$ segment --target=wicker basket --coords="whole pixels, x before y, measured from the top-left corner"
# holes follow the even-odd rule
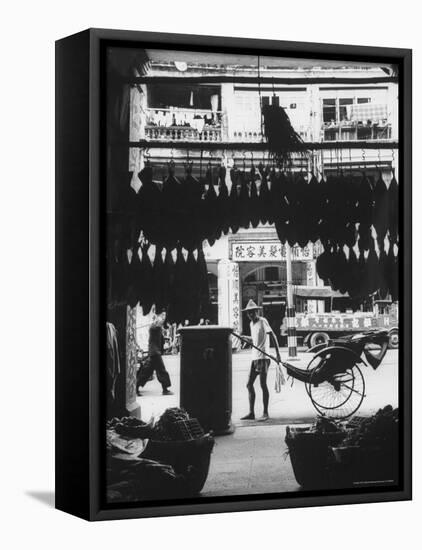
[[[320,433],[302,429],[300,431],[287,427],[285,440],[288,447],[291,462],[296,481],[305,489],[311,489],[328,488],[332,487],[333,482],[329,465],[330,447],[339,444],[344,438],[346,434],[341,432],[325,433]]]
[[[162,463],[171,465],[177,474],[181,474],[187,479],[188,492],[193,495],[198,494],[202,489],[206,481],[208,475],[212,451],[214,446],[214,438],[208,434],[200,438],[186,441],[164,441],[150,440],[145,450],[142,454],[142,458],[154,460]]]
[[[387,448],[382,448],[378,446],[365,447],[361,446],[349,446],[343,447],[333,447],[332,452],[341,473],[343,481],[343,485],[354,486],[362,484],[368,485],[373,483],[378,485],[384,483],[390,484],[398,482],[398,449]]]

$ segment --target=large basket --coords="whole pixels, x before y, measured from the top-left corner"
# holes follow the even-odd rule
[[[288,447],[291,462],[296,481],[305,489],[309,489],[330,488],[332,483],[329,466],[330,447],[339,444],[344,438],[346,434],[341,432],[325,433],[312,432],[308,429],[299,431],[288,427],[285,440]]]
[[[351,486],[368,485],[373,483],[377,485],[397,483],[399,471],[398,466],[398,448],[385,449],[378,446],[365,447],[361,446],[339,446],[332,449],[333,455],[338,465],[338,470],[343,481],[343,485]]]
[[[208,475],[212,451],[214,446],[214,438],[209,435],[205,435],[200,438],[186,441],[166,441],[150,440],[145,450],[142,454],[142,458],[154,460],[162,463],[171,465],[177,474],[181,474],[187,479],[187,489],[190,494],[194,495],[199,493],[202,489],[206,481]]]

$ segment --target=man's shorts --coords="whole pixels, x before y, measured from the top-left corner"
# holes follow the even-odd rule
[[[270,359],[256,359],[258,360],[253,360],[251,364],[251,371],[255,371],[255,373],[259,374],[263,373],[267,374],[270,363]]]

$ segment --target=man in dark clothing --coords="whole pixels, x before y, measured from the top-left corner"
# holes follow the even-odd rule
[[[141,366],[138,375],[137,386],[143,386],[150,378],[154,370],[161,385],[163,395],[172,395],[173,393],[168,389],[171,385],[170,377],[168,372],[165,367],[162,356],[164,345],[164,339],[163,328],[166,318],[166,312],[164,311],[157,315],[151,325],[149,331],[148,357],[145,365]]]

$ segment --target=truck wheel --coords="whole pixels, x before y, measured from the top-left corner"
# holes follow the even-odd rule
[[[309,347],[311,348],[317,345],[326,343],[329,341],[329,337],[327,333],[321,332],[315,332],[310,336],[309,343]]]
[[[398,349],[399,345],[399,335],[398,331],[394,330],[390,332],[389,337],[389,348],[392,349]]]

